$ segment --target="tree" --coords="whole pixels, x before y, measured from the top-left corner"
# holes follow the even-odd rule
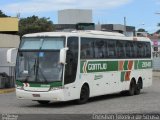
[[[32,33],[42,32],[46,32],[53,31],[54,30],[54,26],[52,21],[48,20],[51,18],[44,18],[46,17],[40,18],[37,16],[33,15],[33,16],[25,18],[21,18],[19,22],[19,35],[21,36],[25,34]]]
[[[141,28],[137,30],[137,36],[148,36],[149,34],[145,29]]]
[[[157,29],[156,34],[160,34],[160,30],[158,30]]]
[[[5,14],[0,10],[0,17],[10,17]]]
[[[136,31],[138,32],[146,32],[145,29],[141,28]]]

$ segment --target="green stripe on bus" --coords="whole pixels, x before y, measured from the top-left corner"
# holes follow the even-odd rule
[[[47,84],[33,83],[29,83],[30,85],[30,87],[57,87],[62,86],[62,82],[54,82],[52,83]]]
[[[128,70],[128,61],[125,61],[124,64],[124,70]]]
[[[63,85],[62,82],[52,82],[54,83],[50,83],[51,87],[58,87]]]
[[[125,72],[121,72],[121,82],[125,81]]]
[[[88,73],[101,72],[114,71],[118,71],[118,62],[120,61],[81,61],[80,64],[80,73]],[[136,70],[139,69],[148,69],[152,68],[152,60],[135,60],[134,63],[134,68],[132,68]],[[128,67],[129,61],[125,61],[123,67],[124,70],[128,70]]]
[[[23,83],[17,80],[16,81],[16,85],[21,86],[23,86]]]
[[[137,60],[135,61],[134,62],[134,69],[138,69],[138,60]]]
[[[140,61],[137,60],[134,62],[135,66],[134,64],[134,69],[147,69],[152,68],[152,61],[150,60],[138,60]]]
[[[107,71],[118,71],[118,61],[108,61],[107,64],[108,64],[108,68]]]
[[[138,69],[145,69],[152,68],[152,61],[150,60],[142,60],[144,61],[139,61],[138,64]]]
[[[29,83],[28,81],[29,86],[32,87],[57,87],[62,86],[62,82],[54,82],[46,84],[36,83]],[[16,80],[16,84],[19,86],[25,86],[22,84],[24,83],[18,80]]]

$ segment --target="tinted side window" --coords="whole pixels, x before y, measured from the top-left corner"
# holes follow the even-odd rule
[[[145,56],[146,58],[150,58],[151,56],[151,46],[149,42],[145,43]]]
[[[83,59],[91,59],[95,57],[94,48],[94,39],[90,38],[81,38],[81,56],[80,54],[82,60]]]
[[[105,40],[105,44],[104,49],[105,58],[108,58],[108,40]]]
[[[105,44],[104,40],[100,39],[97,39],[95,42],[95,48],[94,46],[95,54],[95,58],[104,58],[105,56]]]
[[[142,58],[144,57],[145,53],[145,48],[143,47],[145,47],[143,43],[141,42],[137,42],[137,57]]]
[[[109,40],[108,43],[108,57],[111,58],[113,57],[114,59],[116,56],[116,41],[114,40]]]
[[[150,58],[151,56],[151,47],[149,42],[132,41],[120,40],[112,40],[97,38],[81,38],[81,59],[105,59],[110,58],[108,59],[115,58],[119,59],[130,58]]]
[[[101,59],[106,58],[108,57],[107,42],[105,39],[95,38],[81,38],[81,59]]]
[[[64,83],[66,84],[74,82],[76,78],[77,69],[78,61],[78,38],[76,37],[69,37],[68,39],[67,46],[69,49],[67,52],[66,58],[66,62],[67,64],[65,66],[65,76]]]
[[[131,58],[132,57],[131,50],[131,42],[127,41],[126,43],[125,41],[125,48],[126,58]]]
[[[135,46],[133,45],[136,45],[132,42],[130,42],[130,48],[131,52],[130,50],[130,56],[131,58],[135,58],[137,54],[135,50]]]
[[[117,52],[117,57],[120,58],[124,58],[125,57],[124,44],[123,43],[125,42],[118,40],[116,42],[117,51],[116,54]]]

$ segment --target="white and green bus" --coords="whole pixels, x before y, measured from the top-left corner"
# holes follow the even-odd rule
[[[129,95],[140,94],[140,90],[144,88],[152,85],[152,67],[151,44],[149,39],[145,37],[127,37],[119,33],[96,31],[73,31],[71,32],[51,32],[28,34],[23,36],[19,47],[17,56],[16,65],[16,95],[18,99],[28,99],[32,100],[37,101],[41,104],[46,104],[52,101],[63,101],[76,100],[80,103],[86,103],[89,98],[92,97],[102,95],[115,93],[119,92],[124,91]]]

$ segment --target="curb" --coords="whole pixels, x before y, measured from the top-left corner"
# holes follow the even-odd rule
[[[15,90],[15,88],[11,88],[9,89],[0,89],[0,94],[4,94],[14,92]]]

